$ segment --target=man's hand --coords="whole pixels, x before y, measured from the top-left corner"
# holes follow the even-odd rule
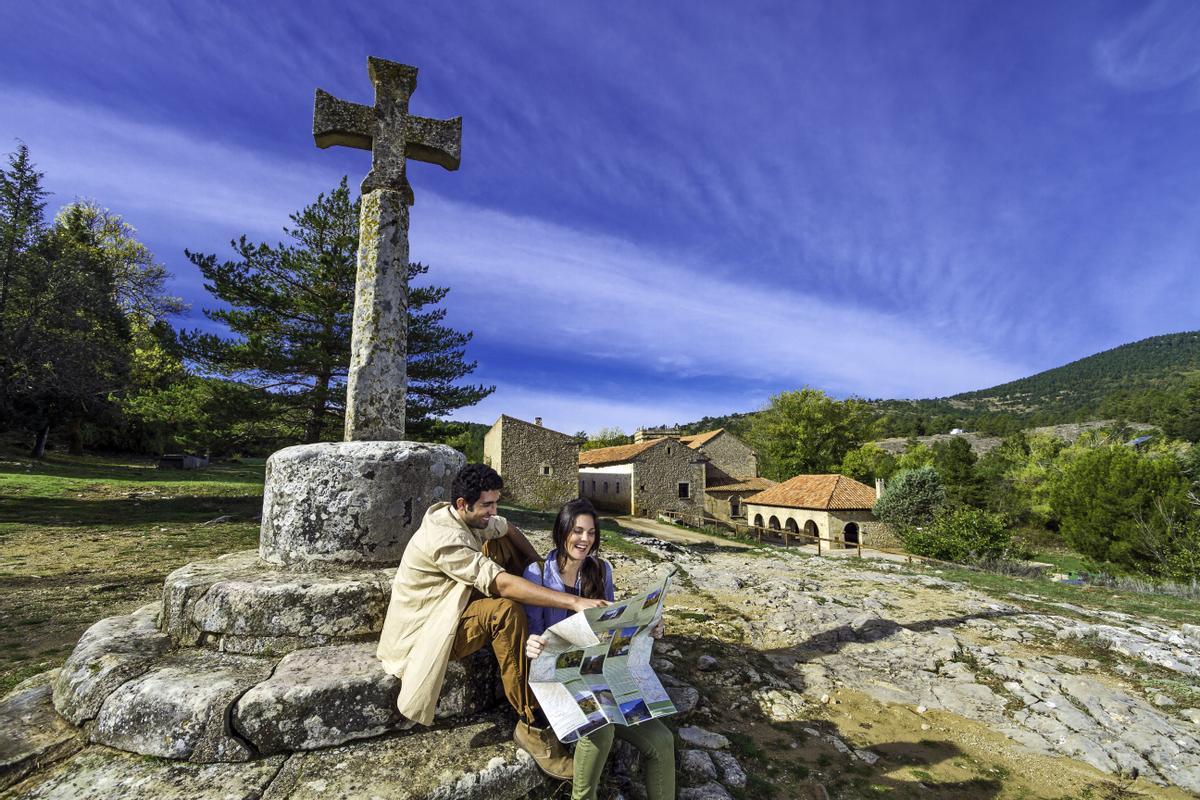
[[[611,604],[607,600],[590,598],[574,597],[575,601],[572,606],[572,610],[576,612],[583,611],[587,609],[607,606]]]
[[[535,634],[530,634],[527,640],[525,651],[528,659],[532,660],[540,656],[544,651],[547,640],[545,637]]]

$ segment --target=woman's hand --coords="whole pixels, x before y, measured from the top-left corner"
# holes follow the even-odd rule
[[[525,649],[527,658],[531,660],[540,656],[544,651],[547,640],[545,637],[535,634],[530,634],[527,640]]]
[[[663,618],[661,616],[651,627],[649,631],[650,636],[655,639],[661,639],[665,633],[665,627]]]
[[[601,599],[574,597],[574,601],[572,604],[572,610],[577,612],[592,608],[603,607],[610,605],[608,601]]]

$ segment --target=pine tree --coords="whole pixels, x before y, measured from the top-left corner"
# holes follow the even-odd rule
[[[0,169],[0,410],[5,418],[11,418],[11,410],[5,402],[9,398],[8,385],[12,369],[13,347],[12,333],[16,320],[11,301],[15,288],[36,258],[35,247],[45,232],[44,212],[46,192],[41,185],[43,174],[34,168],[26,144],[20,143],[16,151],[8,155],[8,169]]]
[[[249,242],[244,236],[232,244],[240,260],[219,263],[214,255],[186,253],[206,278],[206,289],[232,307],[204,311],[207,317],[228,327],[237,339],[192,331],[181,338],[191,358],[210,374],[239,379],[288,402],[295,415],[294,424],[304,442],[321,441],[340,431],[340,419],[344,411],[356,269],[359,200],[352,201],[345,177],[336,189],[291,217],[293,227],[284,229],[293,242],[274,246]],[[444,326],[445,309],[434,308],[450,291],[445,287],[414,287],[410,281],[428,271],[426,266],[416,263],[408,265],[409,295],[407,430],[417,438],[433,429],[432,423],[457,408],[475,404],[495,388],[457,384],[477,366],[463,359],[471,335]]]

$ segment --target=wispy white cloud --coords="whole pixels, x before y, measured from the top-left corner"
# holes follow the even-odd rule
[[[836,392],[878,396],[933,396],[984,386],[1019,376],[1022,368],[961,341],[926,329],[923,323],[848,302],[839,304],[802,291],[784,276],[772,282],[726,278],[731,269],[641,248],[629,242],[431,197],[421,202],[412,233],[413,256],[436,265],[439,278],[454,286],[456,323],[474,328],[478,337],[555,354],[625,362],[681,379],[706,376],[778,386],[816,385]]]
[[[225,239],[237,231],[276,236],[290,212],[311,201],[317,191],[336,185],[337,173],[328,166],[291,162],[216,141],[208,141],[172,127],[136,121],[94,106],[63,103],[14,88],[0,86],[0,129],[25,140],[39,169],[45,173],[50,187],[70,187],[54,199],[62,204],[77,197],[91,197],[133,219],[144,216],[185,225],[218,225],[226,231]]]
[[[1094,48],[1094,58],[1099,74],[1117,88],[1132,91],[1154,91],[1200,81],[1200,5],[1192,0],[1158,0],[1143,7],[1114,33],[1097,42]]]
[[[782,273],[775,280],[739,279],[737,264],[711,263],[687,253],[658,252],[617,237],[583,233],[561,225],[446,200],[419,188],[412,239],[412,256],[435,265],[437,280],[454,286],[454,322],[497,347],[628,363],[680,381],[680,397],[634,403],[638,412],[659,420],[688,416],[678,409],[702,409],[685,399],[687,379],[713,375],[734,385],[777,386],[817,385],[836,392],[879,396],[930,396],[987,385],[1021,375],[1021,367],[961,339],[928,330],[922,318],[912,320],[849,301],[839,303],[806,291],[793,277]],[[338,175],[317,157],[309,164],[200,139],[178,129],[132,121],[96,108],[67,106],[9,89],[0,89],[0,109],[21,108],[38,165],[53,176],[70,176],[70,185],[137,220],[138,215],[205,224],[227,236],[242,231],[269,236],[286,220],[286,213],[310,201],[315,190],[331,187]]]

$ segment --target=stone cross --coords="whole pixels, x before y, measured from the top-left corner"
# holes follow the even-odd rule
[[[340,145],[372,150],[372,168],[361,184],[360,232],[344,437],[346,441],[403,439],[405,426],[408,237],[409,207],[415,200],[406,175],[406,160],[410,158],[456,170],[460,164],[461,118],[438,120],[409,115],[408,102],[416,86],[417,68],[369,56],[368,71],[375,88],[375,105],[369,106],[343,101],[317,88],[315,100],[313,134],[318,148]]]

